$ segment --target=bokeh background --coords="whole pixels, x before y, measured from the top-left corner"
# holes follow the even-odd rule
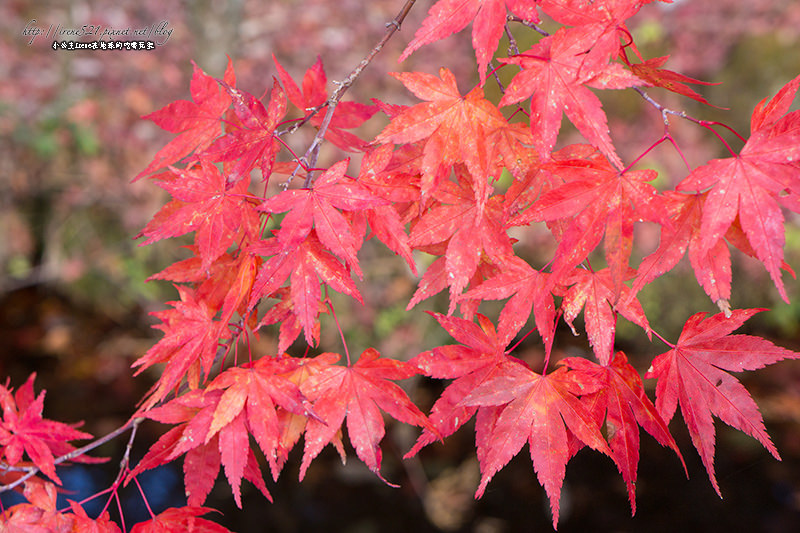
[[[148,315],[176,295],[169,284],[144,279],[185,255],[176,240],[142,248],[132,239],[167,198],[148,180],[130,181],[171,136],[140,117],[178,98],[188,98],[193,61],[211,75],[221,76],[230,55],[241,87],[259,96],[271,83],[273,53],[296,79],[321,55],[329,80],[343,79],[382,35],[403,0],[215,1],[176,2],[6,1],[0,3],[0,377],[19,387],[30,372],[37,372],[37,391],[46,387],[45,416],[68,422],[85,420],[84,429],[99,436],[123,424],[153,380],[152,374],[131,379],[130,364],[159,338]],[[359,532],[427,531],[500,532],[550,530],[547,500],[535,477],[526,448],[493,479],[482,501],[471,498],[479,477],[470,427],[423,451],[421,460],[399,461],[416,437],[414,429],[394,426],[384,442],[384,475],[402,488],[387,488],[352,456],[345,467],[329,449],[315,461],[302,485],[295,482],[300,457],[296,452],[277,484],[267,481],[276,502],[269,504],[246,483],[243,511],[236,510],[224,481],[207,504],[225,513],[213,518],[237,531],[336,531]],[[623,482],[610,460],[584,450],[570,463],[565,480],[560,531],[797,531],[800,526],[800,363],[784,363],[742,377],[758,401],[784,462],[776,462],[753,439],[718,424],[717,471],[725,500],[718,500],[680,422],[671,425],[690,470],[687,481],[676,457],[643,434],[636,517],[631,518]],[[671,54],[667,68],[720,85],[697,88],[717,109],[656,89],[650,93],[664,105],[747,132],[753,106],[800,72],[800,4],[792,0],[685,0],[645,7],[629,27],[646,58]],[[352,352],[373,345],[385,355],[406,360],[421,351],[450,341],[425,313],[403,311],[417,283],[400,260],[371,242],[362,252],[364,307],[342,301],[337,308]],[[373,96],[396,104],[415,101],[387,72],[397,70],[436,72],[442,64],[454,71],[463,93],[477,82],[469,30],[415,52],[402,66],[396,60],[433,3],[419,0],[402,28],[345,97],[366,102]],[[787,278],[792,304],[782,304],[762,267],[738,254],[735,258],[733,307],[774,307],[750,321],[745,330],[800,350],[800,312],[796,282]],[[675,338],[690,313],[715,310],[684,263],[641,293],[650,320],[666,338]],[[78,29],[88,24],[117,28],[162,27],[154,51],[53,51],[52,40],[23,32],[52,25]],[[631,91],[601,93],[620,155],[629,162],[657,140],[663,129],[660,116]],[[122,438],[99,451],[110,458],[111,469],[73,467],[60,470],[76,500],[109,486],[124,443]],[[674,119],[671,130],[692,166],[723,155],[724,147],[707,130]],[[181,504],[183,490],[179,464],[143,475],[142,482],[154,511]],[[650,343],[637,328],[620,327],[619,344],[643,371],[664,346]],[[673,149],[663,144],[643,161],[671,184],[687,173]],[[434,401],[442,386],[419,378],[405,385],[423,410]],[[535,263],[552,252],[552,243],[532,230],[520,242]],[[573,338],[567,329],[557,335],[556,357],[588,352],[585,337]],[[795,216],[787,227],[787,262],[800,268],[800,234]],[[126,517],[134,521],[148,517],[137,493],[123,494]],[[145,423],[133,453],[140,458],[162,429]],[[335,329],[323,323],[322,349],[341,350]],[[536,341],[520,346],[521,355],[535,361],[543,355]],[[645,227],[637,229],[645,248],[657,245],[657,232]],[[364,136],[377,134],[386,122],[378,116],[365,125]],[[433,298],[418,309],[446,309],[443,298]],[[314,132],[301,132],[290,141],[303,148]],[[277,346],[269,331],[262,338],[264,354]],[[566,127],[562,142],[580,140]],[[338,155],[327,145],[323,157],[331,161]],[[521,47],[533,43],[519,31]]]

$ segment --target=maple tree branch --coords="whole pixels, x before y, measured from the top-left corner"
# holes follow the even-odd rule
[[[133,420],[131,434],[126,445],[125,453],[120,461],[120,473],[126,470],[129,464],[130,458],[130,454],[132,447],[139,425],[145,420],[144,417],[138,417]]]
[[[506,20],[509,22],[515,22],[520,23],[532,29],[542,35],[546,37],[551,35],[551,34],[536,24],[532,22],[526,20],[514,15],[509,14]]]
[[[388,41],[399,29],[416,0],[407,0],[398,14],[390,21],[386,25],[387,30],[383,36],[373,48],[342,82],[334,82],[338,87],[321,107],[328,106],[325,116],[309,148],[301,159],[309,170],[303,186],[305,188],[310,187],[313,182],[313,169],[316,165],[320,147],[338,103],[346,92],[372,60],[382,49]]]
[[[506,88],[502,82],[499,76],[498,71],[503,65],[502,64],[497,67],[491,69],[491,73],[493,76],[501,92],[501,94],[505,94]],[[494,63],[493,59],[490,65]]]
[[[508,25],[509,24],[504,24],[504,30],[506,35],[509,40],[509,45],[507,51],[508,56],[519,55],[520,51],[515,39]]]

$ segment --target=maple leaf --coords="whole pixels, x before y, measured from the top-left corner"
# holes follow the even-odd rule
[[[611,452],[600,431],[599,426],[577,395],[593,393],[600,388],[599,382],[591,382],[586,375],[579,381],[574,381],[564,366],[547,375],[537,374],[521,363],[504,366],[501,374],[487,380],[461,399],[464,406],[497,407],[490,418],[476,424],[476,437],[482,476],[475,498],[481,497],[492,477],[516,455],[527,441],[535,471],[550,500],[554,529],[557,525],[559,514],[559,498],[568,460],[574,453],[569,443],[570,434],[583,444],[610,456]]]
[[[535,6],[523,0],[438,0],[430,9],[427,17],[397,61],[402,62],[416,50],[425,45],[442,39],[463,29],[474,19],[472,37],[472,41],[476,54],[481,85],[485,82],[488,65],[497,47],[507,20],[506,13],[507,8],[528,22],[537,23],[539,19]]]
[[[249,253],[245,248],[244,253],[240,253],[237,258],[230,262],[223,280],[211,278],[208,283],[218,282],[224,294],[221,305],[221,323],[228,323],[235,311],[239,311],[243,318],[246,314],[243,306],[248,303],[250,294],[256,275],[261,263],[261,258],[253,253]]]
[[[603,367],[584,358],[572,357],[560,361],[571,371],[588,374],[591,380],[599,381],[602,385],[597,391],[581,398],[599,424],[605,423],[612,457],[617,464],[627,486],[633,515],[636,511],[635,488],[639,458],[639,426],[646,430],[663,446],[667,446],[674,450],[683,464],[683,459],[675,441],[669,432],[667,425],[645,393],[642,381],[636,369],[631,366],[623,352],[617,352],[613,359]],[[576,380],[584,380],[581,374]]]
[[[473,177],[476,201],[480,203],[485,201],[488,186],[487,179],[493,155],[485,140],[491,134],[503,129],[516,132],[507,122],[496,106],[484,98],[483,89],[478,86],[462,98],[453,75],[447,68],[440,68],[439,77],[424,73],[391,73],[418,97],[427,101],[401,111],[375,139],[376,143],[406,144],[424,140],[423,157],[420,167],[423,173],[421,188],[423,197],[429,196],[449,174],[451,165],[461,162],[465,163]]]
[[[358,178],[358,182],[369,190],[374,195],[388,202],[409,201],[415,201],[418,196],[419,189],[409,184],[409,180],[404,179],[391,171],[391,165],[394,153],[392,146],[387,144],[371,148],[363,156]],[[354,212],[354,217],[362,213],[376,237],[394,252],[404,258],[413,274],[417,275],[416,266],[409,244],[409,240],[399,213],[396,206],[390,205],[379,205],[362,211]]]
[[[396,148],[389,144],[372,146],[363,156],[357,181],[376,196],[397,206],[413,203],[419,201],[420,191],[419,178],[421,173],[420,164],[422,157],[422,152],[419,146],[415,144],[404,144]]]
[[[267,459],[276,478],[279,471],[276,451],[279,445],[280,427],[276,411],[277,405],[291,413],[304,416],[315,415],[311,405],[295,383],[282,374],[295,365],[294,360],[276,359],[263,357],[247,367],[234,367],[227,369],[210,383],[205,390],[209,392],[219,389],[225,390],[214,409],[213,417],[205,438],[206,444],[218,433],[222,439],[247,443],[247,433],[252,434]],[[243,464],[234,464],[240,447],[228,449],[221,447],[222,460],[232,487],[236,479],[241,479]],[[226,429],[231,435],[226,438]]]
[[[89,533],[120,533],[122,531],[116,523],[111,520],[108,511],[103,512],[100,516],[95,519],[90,518],[83,507],[75,501],[69,500],[70,508],[74,516],[73,523],[71,531],[77,531]]]
[[[377,197],[355,180],[345,176],[348,159],[336,163],[319,176],[310,188],[284,191],[266,200],[258,206],[258,210],[273,213],[289,212],[284,216],[277,234],[278,240],[288,248],[297,246],[307,237],[313,226],[320,241],[327,249],[343,259],[358,276],[362,276],[356,255],[362,243],[354,233],[351,225],[339,210],[357,211],[389,203]]]
[[[767,433],[757,406],[743,385],[725,370],[736,372],[758,369],[784,359],[797,359],[800,354],[777,346],[764,339],[751,336],[730,334],[752,316],[765,309],[738,309],[730,312],[729,319],[722,312],[705,319],[707,313],[697,313],[686,322],[676,345],[670,350],[656,357],[644,378],[657,378],[656,391],[656,408],[663,419],[669,422],[679,404],[694,445],[700,455],[716,492],[721,496],[714,469],[715,431],[712,415],[758,440],[776,459],[781,460]]]
[[[208,269],[202,269],[202,259],[196,255],[174,263],[160,272],[149,277],[146,281],[159,280],[167,280],[184,283],[194,283],[196,299],[206,303],[212,315],[222,310],[220,322],[228,322],[237,310],[243,318],[247,314],[244,304],[249,303],[249,296],[255,276],[262,262],[261,257],[253,253],[250,244],[243,244],[235,258],[227,252],[215,260]],[[197,246],[186,246],[196,253]]]
[[[669,221],[665,218],[662,197],[654,187],[648,183],[656,178],[656,172],[652,170],[641,170],[620,172],[611,167],[606,158],[594,153],[580,158],[557,161],[546,166],[566,181],[562,184],[547,191],[527,210],[509,220],[508,225],[526,224],[532,221],[554,222],[564,219],[567,225],[562,235],[553,261],[551,283],[564,283],[564,276],[587,257],[605,235],[604,250],[614,285],[615,301],[622,290],[622,284],[628,270],[628,263],[632,250],[634,221],[647,220],[669,225]]]
[[[4,385],[0,384],[0,404],[3,409],[0,425],[0,458],[4,457],[7,465],[14,466],[21,462],[23,454],[27,454],[31,461],[48,477],[61,484],[55,469],[55,455],[64,455],[76,449],[68,441],[92,438],[91,434],[75,429],[76,426],[46,419],[42,416],[45,391],[41,391],[38,396],[34,395],[33,384],[36,374],[32,373],[21,387],[14,394],[8,387],[8,382]]]
[[[276,453],[276,463],[278,472],[274,473],[274,478],[288,459],[289,453],[305,430],[309,418],[291,412],[279,407],[276,412],[282,429]],[[305,382],[312,376],[324,371],[339,360],[340,355],[332,353],[324,353],[312,358],[305,358],[298,360],[295,368],[283,375],[302,389]],[[343,464],[346,460],[346,454],[341,439],[342,435],[340,429],[331,441],[340,456]]]
[[[228,529],[214,522],[198,517],[216,510],[209,508],[196,506],[177,507],[167,509],[145,522],[141,522],[133,526],[130,533],[166,533],[173,532],[177,533],[189,531],[199,533],[231,533]]]
[[[314,410],[322,420],[309,419],[306,428],[304,456],[301,465],[300,476],[301,480],[311,462],[329,442],[335,438],[346,417],[348,435],[357,455],[372,471],[389,484],[380,474],[382,453],[379,444],[385,433],[384,422],[380,411],[384,411],[398,421],[427,428],[432,427],[425,416],[410,400],[404,391],[390,380],[407,379],[419,373],[414,366],[403,362],[381,357],[379,352],[373,348],[367,348],[355,364],[347,366],[334,366],[332,355],[326,355],[325,365],[320,367],[318,371],[303,381],[301,390],[313,402]]]
[[[191,85],[192,101],[178,100],[157,111],[142,117],[151,120],[164,129],[180,135],[171,141],[158,152],[151,163],[135,177],[134,181],[161,168],[175,163],[193,151],[203,151],[221,132],[221,118],[232,102],[227,92],[219,86],[218,80],[206,74],[192,62],[194,69]],[[230,57],[224,78],[226,84],[234,87],[236,80]]]
[[[280,79],[284,86],[289,99],[293,104],[305,113],[319,107],[311,118],[310,123],[318,128],[321,126],[328,109],[326,102],[328,98],[326,86],[327,79],[321,59],[318,55],[317,61],[306,72],[303,78],[301,90],[273,54],[273,59]],[[325,138],[338,147],[347,152],[362,151],[366,149],[368,144],[357,136],[344,130],[356,128],[360,126],[377,112],[377,106],[348,101],[338,101],[325,133]]]
[[[409,238],[409,244],[414,248],[446,242],[445,263],[446,284],[450,287],[451,295],[456,296],[460,294],[478,269],[483,253],[495,262],[502,262],[513,253],[510,239],[503,228],[505,219],[501,196],[494,196],[488,199],[483,210],[476,204],[468,183],[458,185],[446,181],[434,195],[441,203],[430,208],[412,228]],[[451,297],[450,312],[454,309],[456,298]]]
[[[202,262],[201,268],[206,269],[232,245],[240,231],[252,237],[257,233],[258,216],[248,198],[249,180],[244,179],[232,185],[212,162],[202,158],[199,165],[187,170],[170,167],[173,174],[171,178],[159,180],[157,184],[171,194],[174,199],[163,207],[136,237],[147,237],[139,246],[147,245],[162,239],[181,235],[196,230],[196,242]]]
[[[643,328],[649,336],[651,332],[646,316],[638,300],[628,297],[629,288],[623,285],[620,293],[616,295],[611,273],[608,268],[595,272],[578,267],[566,280],[565,284],[570,286],[563,296],[561,307],[565,320],[572,330],[577,335],[572,323],[583,307],[587,334],[594,353],[602,365],[610,364],[612,355],[617,313]],[[627,277],[633,277],[631,268]]]
[[[303,325],[300,321],[298,314],[294,307],[290,287],[283,287],[272,293],[269,297],[281,300],[272,305],[263,316],[256,329],[272,324],[279,323],[279,337],[278,352],[283,353],[289,348],[303,330]],[[321,300],[317,306],[317,310],[311,332],[311,341],[314,345],[318,345],[320,337],[320,324],[316,317],[320,313],[328,313],[328,308]]]
[[[797,185],[800,167],[800,111],[794,111],[783,116],[788,111],[800,83],[799,76],[787,84],[769,104],[764,99],[754,111],[751,126],[751,135],[740,152],[733,157],[713,160],[693,170],[675,189],[682,191],[708,192],[702,214],[699,249],[707,253],[718,243],[738,216],[742,229],[757,257],[764,265],[782,298],[788,303],[788,297],[779,271],[783,263],[784,219],[780,205],[800,213],[800,189]]]
[[[515,179],[509,186],[504,195],[504,204],[508,217],[507,226],[518,225],[520,219],[519,215],[528,208],[545,192],[563,184],[564,180],[555,172],[546,165],[542,165],[535,150],[525,150],[517,156],[516,161],[508,166],[516,169]],[[585,157],[590,157],[597,152],[595,148],[585,144],[570,145],[551,154],[551,160],[560,161]]]
[[[664,194],[664,208],[671,222],[670,226],[662,226],[659,246],[655,251],[644,258],[637,270],[637,274],[628,297],[632,298],[647,284],[673,268],[687,251],[697,279],[710,298],[723,309],[729,307],[727,303],[730,298],[731,288],[731,272],[730,253],[727,245],[721,239],[709,250],[705,251],[700,246],[701,236],[700,225],[706,194],[691,195],[667,191]]]
[[[433,442],[451,435],[482,408],[463,405],[460,400],[474,389],[504,370],[505,366],[519,364],[516,359],[505,354],[506,341],[499,338],[494,326],[485,316],[477,314],[478,324],[465,319],[429,312],[450,335],[461,344],[441,346],[419,354],[410,360],[424,375],[438,379],[453,379],[433,405],[429,418],[433,428],[425,428],[412,449],[406,454],[405,458],[414,456],[424,447]]]
[[[252,309],[264,296],[269,296],[279,289],[288,278],[290,282],[289,303],[284,295],[285,306],[293,312],[303,329],[307,343],[311,344],[318,338],[317,327],[317,320],[320,310],[325,310],[320,305],[321,298],[320,279],[334,290],[351,296],[361,303],[362,298],[350,275],[342,264],[324,248],[316,236],[316,232],[312,231],[299,245],[289,249],[276,239],[252,245],[255,249],[272,256],[263,263],[253,283],[248,309]]]
[[[252,169],[258,166],[261,172],[262,180],[267,180],[272,172],[275,157],[281,146],[274,135],[276,127],[286,113],[286,96],[278,81],[274,80],[267,108],[251,94],[223,83],[223,86],[231,96],[234,112],[239,122],[226,130],[225,134],[203,151],[202,155],[219,162],[233,162],[228,171],[227,184],[233,184],[249,176]]]
[[[145,408],[153,406],[167,395],[187,374],[198,375],[200,368],[208,378],[220,340],[230,337],[226,322],[216,321],[213,317],[214,313],[203,300],[199,300],[190,288],[175,285],[182,300],[169,302],[173,309],[150,313],[163,322],[152,327],[164,331],[164,337],[131,365],[133,368],[140,367],[134,375],[138,375],[156,363],[167,363],[154,392],[145,404]],[[190,386],[196,388],[199,384],[190,382]]]
[[[513,57],[499,61],[520,66],[523,70],[513,78],[499,104],[503,106],[516,103],[531,96],[531,124],[534,143],[542,158],[549,158],[560,128],[563,112],[589,142],[597,146],[616,168],[622,169],[623,165],[616,153],[609,135],[606,117],[600,101],[585,85],[599,88],[618,89],[643,84],[640,80],[628,72],[627,76],[619,64],[608,65],[608,53],[586,54],[596,43],[603,31],[584,27],[571,28],[560,28],[554,35],[543,38],[528,51]]]
[[[507,344],[526,323],[533,309],[537,329],[544,342],[547,355],[551,352],[555,322],[555,306],[551,292],[547,288],[547,279],[549,274],[535,270],[525,261],[515,256],[511,256],[504,261],[504,269],[497,275],[486,280],[463,295],[462,298],[489,299],[501,299],[511,297],[501,312],[498,325],[501,340]]]
[[[241,498],[240,487],[242,478],[249,479],[271,502],[271,497],[261,476],[257,461],[248,441],[246,413],[240,413],[229,423],[205,441],[214,420],[217,409],[224,392],[217,389],[209,392],[192,390],[163,405],[147,410],[142,416],[164,423],[177,425],[162,435],[125,479],[126,484],[141,472],[168,463],[185,454],[184,469],[186,495],[190,506],[201,506],[212,489],[222,464],[231,486],[236,504],[241,509]],[[265,399],[269,404],[271,396]]]
[[[653,0],[538,0],[537,2],[545,13],[561,24],[588,27],[592,25],[609,26],[615,27],[619,25],[625,20],[636,14],[642,5],[648,3]]]
[[[756,258],[756,253],[745,236],[738,219],[728,228],[724,240],[720,239],[710,250],[704,251],[700,246],[702,213],[707,193],[691,195],[669,191],[664,191],[664,205],[671,224],[667,226],[662,226],[659,247],[653,252],[644,258],[637,270],[637,276],[628,295],[629,299],[634,297],[644,286],[673,268],[687,252],[697,280],[714,303],[724,312],[730,312],[731,283],[732,279],[730,252],[726,240],[747,255]],[[784,262],[780,267],[794,275],[792,269]]]
[[[73,515],[57,512],[57,487],[52,483],[36,478],[31,478],[25,482],[24,497],[30,503],[21,503],[0,511],[0,531],[14,533],[38,533],[69,532],[73,531],[74,519]]]
[[[660,68],[667,60],[670,56],[664,56],[650,59],[634,64],[628,62],[626,57],[623,53],[622,57],[626,62],[634,74],[648,84],[654,86],[661,87],[681,95],[686,96],[704,104],[711,105],[706,99],[685,84],[688,83],[706,85],[716,85],[719,83],[714,83],[701,81],[670,70]]]

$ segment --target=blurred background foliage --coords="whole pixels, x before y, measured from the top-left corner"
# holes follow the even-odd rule
[[[193,61],[208,73],[221,77],[229,55],[234,61],[239,86],[259,96],[271,82],[273,53],[296,79],[321,55],[329,81],[345,77],[379,38],[403,2],[399,0],[220,1],[115,3],[99,1],[7,1],[0,3],[0,203],[0,375],[18,387],[32,370],[38,372],[37,386],[47,388],[46,416],[66,421],[86,420],[86,429],[98,436],[121,425],[149,385],[147,378],[131,379],[129,365],[159,338],[148,315],[176,296],[169,283],[143,281],[186,254],[174,240],[140,248],[132,238],[167,199],[163,191],[146,180],[130,181],[172,136],[140,117],[188,94]],[[468,429],[423,453],[424,463],[397,461],[416,437],[411,429],[397,427],[387,441],[386,476],[405,485],[396,493],[378,483],[354,459],[345,468],[323,453],[302,486],[291,483],[291,468],[274,490],[276,504],[267,508],[255,501],[231,526],[241,531],[262,530],[265,511],[275,531],[408,531],[518,531],[521,524],[548,524],[544,501],[528,462],[516,459],[498,476],[481,502],[472,501],[476,473],[472,438]],[[720,85],[694,87],[718,109],[657,89],[649,92],[658,102],[700,118],[722,121],[746,135],[753,106],[800,72],[800,4],[792,0],[685,0],[646,6],[629,27],[645,58],[672,54],[666,68]],[[387,356],[403,359],[452,340],[421,309],[446,310],[445,293],[423,303],[411,314],[404,309],[417,283],[404,264],[373,239],[362,249],[364,307],[338,297],[334,301],[351,353],[373,346]],[[622,481],[608,464],[579,455],[567,478],[561,531],[582,530],[582,524],[648,524],[664,523],[669,518],[652,500],[672,501],[654,486],[671,483],[678,463],[644,439],[638,522],[629,522]],[[718,472],[730,465],[733,480],[720,480],[731,499],[720,505],[698,465],[688,490],[681,473],[673,483],[688,493],[699,491],[691,509],[679,514],[684,528],[742,526],[741,519],[719,519],[711,525],[700,511],[706,504],[723,515],[752,508],[738,501],[738,483],[761,483],[759,490],[780,495],[767,502],[755,501],[780,532],[785,520],[800,519],[800,473],[764,463],[764,452],[736,434],[722,433],[719,453],[732,449],[733,457],[719,457]],[[414,104],[414,97],[386,73],[395,70],[435,72],[444,64],[453,71],[464,94],[477,81],[469,29],[414,53],[402,66],[395,61],[426,14],[430,2],[418,1],[403,27],[345,98]],[[740,255],[735,256],[733,307],[772,307],[751,321],[747,330],[794,349],[800,348],[800,301],[795,280],[786,280],[792,304],[782,304],[762,266]],[[748,377],[788,467],[797,467],[800,454],[800,370],[783,365]],[[165,21],[172,34],[153,51],[52,51],[50,39],[22,35],[27,26],[146,28]],[[640,295],[651,323],[667,338],[675,339],[687,317],[698,310],[715,312],[685,260],[673,272],[651,284]],[[660,115],[629,90],[601,93],[619,154],[630,162],[657,140],[664,128]],[[670,130],[692,167],[725,154],[723,145],[703,128],[674,118]],[[643,370],[664,347],[620,319],[618,342]],[[673,148],[664,143],[640,163],[658,171],[663,184],[677,183],[687,172]],[[552,256],[553,243],[546,233],[535,229],[521,234],[519,252],[539,268]],[[574,338],[564,327],[557,336],[556,357],[589,352],[585,337]],[[434,401],[442,385],[413,379],[408,389],[424,410]],[[787,225],[787,263],[800,269],[800,231],[794,214]],[[341,341],[330,317],[323,317],[321,351],[342,351]],[[658,245],[658,230],[637,226],[640,258]],[[541,362],[542,350],[534,335],[519,348],[520,357]],[[276,330],[267,330],[256,343],[260,354],[274,353]],[[330,522],[355,497],[370,505],[346,512],[348,522]],[[289,142],[303,152],[314,132],[302,130]],[[363,136],[375,135],[387,121],[379,116],[365,124]],[[597,496],[596,470],[610,480],[604,497]],[[576,132],[565,126],[560,143],[582,142]],[[326,144],[322,163],[342,156]],[[482,307],[482,312],[496,317],[501,302]],[[230,505],[224,489],[213,506]],[[750,469],[757,480],[738,475],[736,468]],[[679,433],[688,463],[693,451]],[[487,94],[498,96],[497,86],[487,83]],[[518,33],[523,50],[533,42]],[[156,429],[140,439],[156,438]]]

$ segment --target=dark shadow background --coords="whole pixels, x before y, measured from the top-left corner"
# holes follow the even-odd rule
[[[173,2],[143,0],[132,8],[99,1],[51,1],[32,3],[13,0],[0,4],[0,236],[0,376],[17,388],[31,372],[37,372],[36,390],[46,389],[45,417],[67,422],[86,420],[84,429],[99,437],[120,426],[152,382],[153,374],[131,379],[129,365],[159,338],[148,315],[176,294],[168,284],[143,280],[183,256],[174,241],[141,248],[131,239],[166,200],[162,190],[145,180],[130,182],[171,136],[140,117],[188,94],[193,61],[212,75],[221,76],[229,55],[234,60],[239,86],[259,96],[271,82],[273,53],[296,79],[321,55],[330,80],[343,78],[383,34],[385,25],[404,3],[400,0]],[[482,533],[551,530],[548,503],[531,467],[527,446],[494,478],[481,501],[472,498],[478,479],[472,425],[422,452],[421,460],[399,461],[417,437],[413,428],[393,426],[384,442],[384,475],[402,488],[387,488],[358,461],[351,449],[346,467],[329,448],[313,463],[303,484],[296,483],[301,450],[296,448],[278,484],[267,481],[275,502],[270,504],[246,482],[243,486],[244,511],[235,508],[226,482],[222,479],[207,503],[225,514],[208,516],[239,532],[264,531],[418,532],[453,531]],[[718,423],[716,469],[725,500],[718,499],[681,423],[670,424],[691,474],[687,481],[676,457],[643,433],[635,518],[631,518],[623,481],[609,458],[584,450],[567,466],[559,531],[739,531],[792,532],[800,529],[800,364],[787,362],[741,377],[758,402],[783,462],[776,462],[755,440]],[[650,93],[665,105],[748,132],[751,108],[800,72],[800,5],[791,0],[686,0],[647,6],[629,27],[646,58],[672,53],[667,68],[722,85],[696,88],[721,110],[659,90]],[[351,350],[373,345],[385,355],[402,359],[451,340],[424,313],[403,311],[416,282],[393,256],[378,246],[366,246],[360,256],[365,269],[365,306],[339,312]],[[442,64],[453,70],[464,93],[476,80],[469,29],[416,52],[403,66],[395,62],[425,15],[430,3],[419,1],[403,27],[345,98],[414,104],[413,97],[385,72],[397,70],[436,72]],[[799,303],[782,304],[761,266],[739,256],[735,265],[733,307],[774,307],[751,321],[742,332],[764,336],[791,349],[800,350]],[[121,28],[160,27],[173,33],[153,37],[159,43],[153,51],[54,51],[44,36],[22,35],[26,28],[79,28],[88,25]],[[667,338],[676,338],[685,319],[696,311],[715,311],[684,264],[641,294],[649,318]],[[601,94],[620,155],[630,161],[656,140],[662,131],[660,116],[629,91]],[[76,500],[108,487],[124,447],[123,437],[98,451],[111,459],[109,467],[69,467],[59,472]],[[140,479],[154,511],[183,503],[181,463],[144,474]],[[722,145],[703,129],[676,120],[671,130],[692,166],[722,155]],[[619,344],[643,372],[664,346],[650,344],[638,330],[620,327]],[[643,163],[674,184],[686,174],[679,157],[666,146],[653,151]],[[422,379],[407,384],[410,395],[427,410],[442,389],[441,384]],[[586,352],[585,340],[564,331],[557,335],[556,357]],[[800,267],[800,234],[795,216],[787,227],[787,263]],[[123,493],[125,516],[131,523],[148,517],[137,492]],[[133,454],[140,458],[163,429],[151,422],[142,426]],[[386,122],[377,117],[366,124],[364,136],[377,134]],[[538,345],[529,342],[518,349],[523,357],[541,357]],[[658,234],[641,227],[640,242],[654,247]],[[323,335],[322,347],[339,351],[338,338]],[[535,256],[538,243],[534,234],[521,243]],[[314,132],[302,132],[291,141],[305,147]],[[265,335],[262,354],[275,349],[276,340]],[[787,290],[797,301],[797,284],[787,279]],[[337,154],[327,145],[322,156],[332,160]],[[442,299],[421,308],[443,309]],[[567,127],[562,142],[575,141]]]

